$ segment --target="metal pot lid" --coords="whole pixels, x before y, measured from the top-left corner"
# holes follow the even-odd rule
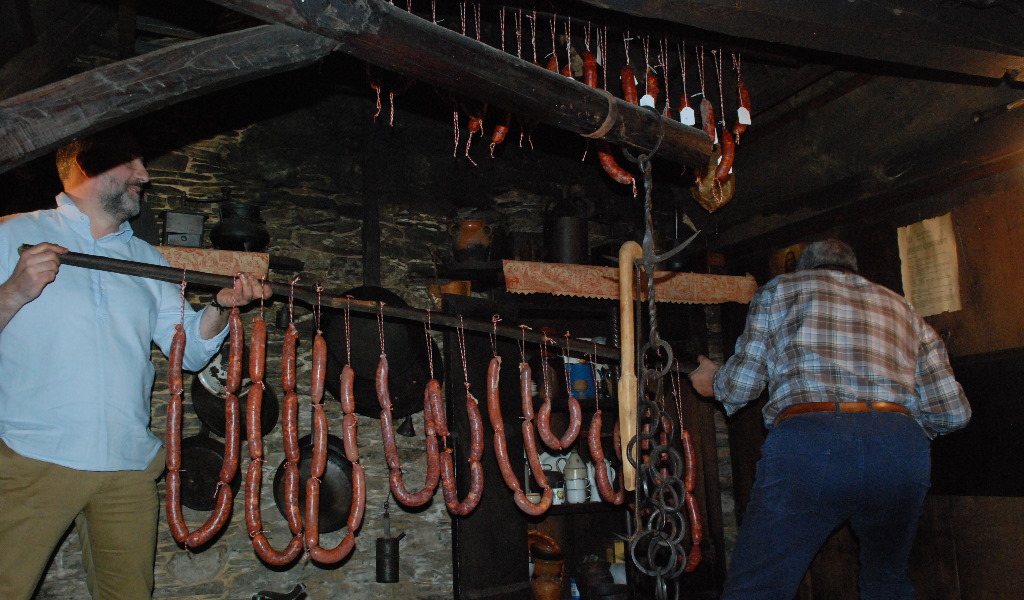
[[[225,447],[223,443],[203,435],[185,437],[181,443],[181,501],[184,506],[197,511],[211,511],[215,507],[219,476],[224,457]],[[237,472],[230,485],[235,495],[240,487],[240,477]]]
[[[327,462],[321,481],[318,523],[320,533],[329,533],[345,527],[351,510],[352,484],[351,474],[352,464],[345,458],[343,440],[332,434],[328,434]],[[313,449],[310,435],[306,435],[299,440],[300,452],[299,466],[300,480],[298,499],[300,508],[305,506],[305,497],[306,483],[310,476]],[[286,516],[284,509],[284,465],[286,461],[282,461],[275,474],[273,488],[275,501],[282,516]]]

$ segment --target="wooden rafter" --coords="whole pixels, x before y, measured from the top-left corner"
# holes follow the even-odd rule
[[[138,116],[233,85],[310,64],[330,53],[336,45],[332,40],[279,25],[267,25],[189,42],[95,69],[0,102],[0,173],[42,155],[78,136],[105,129]]]

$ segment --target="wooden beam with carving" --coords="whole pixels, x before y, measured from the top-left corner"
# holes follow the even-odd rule
[[[996,11],[984,11],[966,6],[942,6],[930,0],[902,0],[895,2],[845,2],[753,0],[738,2],[719,0],[580,0],[586,4],[643,18],[664,20],[736,37],[901,65],[999,80],[1005,77],[1018,81],[1024,80],[1024,54],[1019,22]]]
[[[645,154],[655,150],[660,158],[691,167],[705,167],[711,154],[711,140],[702,131],[662,117],[656,112],[633,105],[567,77],[562,76],[409,13],[383,0],[309,0],[294,3],[290,0],[211,0],[218,4],[269,22],[278,22],[338,40],[340,50],[370,63],[507,111],[569,131],[601,138],[637,154]]]
[[[0,102],[0,173],[42,155],[79,136],[108,128],[138,116],[217,90],[272,74],[305,66],[329,54],[337,45],[333,40],[280,25],[267,25],[196,40],[95,69]]]

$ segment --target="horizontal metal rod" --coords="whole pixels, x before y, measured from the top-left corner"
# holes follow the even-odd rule
[[[388,304],[320,293],[310,288],[266,281],[274,296],[291,298],[313,307],[317,306],[375,314],[381,312],[386,316],[426,323],[428,319],[431,324],[486,333],[539,344],[546,341],[561,348],[566,346],[566,339],[556,340],[539,333],[519,327],[497,324],[413,308],[392,306]],[[213,288],[231,288],[235,278],[231,276],[195,271],[73,252],[59,255],[62,264],[72,266],[117,273],[175,283]],[[569,351],[585,355],[592,354],[607,359],[619,359],[619,350],[609,346],[569,338]]]

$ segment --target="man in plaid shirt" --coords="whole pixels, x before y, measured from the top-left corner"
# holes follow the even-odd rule
[[[766,385],[770,395],[762,413],[769,432],[757,468],[756,479],[735,547],[722,600],[792,600],[810,562],[829,535],[843,522],[849,522],[860,543],[860,590],[862,599],[893,600],[914,598],[906,566],[925,496],[930,484],[930,439],[966,426],[972,411],[951,371],[944,343],[903,297],[856,274],[857,264],[853,249],[836,239],[811,243],[801,255],[796,272],[778,276],[758,290],[751,303],[745,329],[737,342],[735,354],[720,368],[704,356],[690,378],[697,393],[718,399],[729,415],[760,396]]]

